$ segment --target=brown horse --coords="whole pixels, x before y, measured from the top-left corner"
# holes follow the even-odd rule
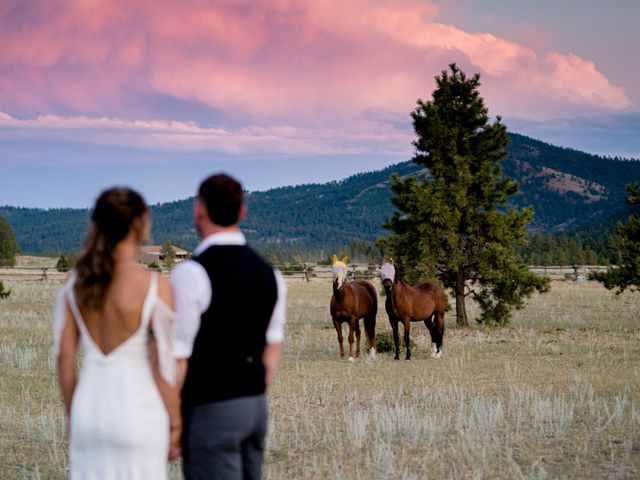
[[[423,321],[429,331],[432,342],[432,358],[440,358],[443,353],[442,347],[444,332],[444,316],[447,303],[446,295],[442,288],[432,282],[424,282],[411,286],[396,277],[393,263],[385,262],[380,270],[381,275],[386,294],[385,308],[393,331],[395,347],[395,359],[399,360],[399,339],[398,324],[402,323],[404,330],[404,340],[406,348],[406,360],[410,360],[411,356],[410,343],[410,326],[411,322]]]
[[[356,347],[355,356],[360,357],[360,343],[361,335],[359,323],[359,318],[364,318],[364,326],[371,355],[375,358],[375,326],[377,311],[377,294],[373,285],[367,281],[357,280],[350,282],[346,281],[347,271],[347,256],[340,262],[334,254],[333,261],[333,294],[330,305],[330,311],[337,334],[340,347],[340,357],[345,355],[343,344],[342,323],[347,322],[349,326],[349,362],[354,360],[353,352],[354,332],[356,337]]]

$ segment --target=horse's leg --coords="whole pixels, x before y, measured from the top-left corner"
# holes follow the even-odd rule
[[[399,361],[399,343],[398,320],[395,319],[393,320],[390,319],[391,326],[393,331],[393,335],[395,347],[395,355],[394,359]]]
[[[354,322],[354,328],[356,336],[356,352],[355,354],[356,358],[360,358],[360,350],[361,336],[361,332],[359,323],[359,319],[356,318]]]
[[[435,358],[441,358],[443,354],[443,341],[445,324],[444,321],[444,311],[436,312],[435,317],[434,331],[436,332],[435,338],[436,350]]]
[[[411,356],[410,343],[410,320],[408,319],[403,319],[402,321],[404,329],[404,339],[406,350],[406,360],[410,360]]]
[[[342,325],[341,323],[338,319],[334,318],[333,317],[333,321],[334,327],[337,333],[340,350],[340,356],[343,357],[345,355],[343,343]]]
[[[371,357],[374,358],[376,353],[375,325],[376,318],[375,314],[369,313],[364,319],[364,327],[368,342],[368,346],[370,353]]]
[[[349,318],[349,333],[348,337],[349,345],[349,361],[354,361],[353,352],[354,334],[355,330],[354,325],[354,320],[351,318]]]
[[[437,336],[436,327],[433,320],[437,317],[435,311],[431,316],[424,320],[424,323],[428,330],[430,334],[432,346],[432,350],[431,357],[435,358],[438,352],[437,345]]]

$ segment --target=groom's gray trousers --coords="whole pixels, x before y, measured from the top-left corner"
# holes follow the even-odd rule
[[[267,408],[266,395],[262,395],[242,397],[194,406],[185,413],[185,425],[183,443],[183,469],[186,480],[231,480],[260,479],[262,475],[262,464],[267,426]]]

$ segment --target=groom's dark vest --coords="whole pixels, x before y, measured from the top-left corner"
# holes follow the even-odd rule
[[[195,340],[192,355],[188,362],[188,369],[182,393],[183,407],[265,393],[265,369],[261,358],[266,344],[266,333],[277,298],[277,286],[273,270],[260,256],[247,246],[225,245],[214,245],[193,259],[204,267],[211,281],[212,297],[210,307],[202,314],[200,328]]]

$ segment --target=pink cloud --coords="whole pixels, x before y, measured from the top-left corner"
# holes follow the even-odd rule
[[[542,57],[533,48],[486,33],[469,33],[457,27],[438,22],[438,7],[424,0],[342,0],[219,1],[187,0],[176,2],[165,0],[39,0],[28,2],[5,0],[0,8],[0,109],[22,115],[50,113],[128,118],[148,117],[149,103],[156,95],[203,104],[249,124],[292,124],[313,127],[323,124],[347,123],[371,107],[408,114],[418,97],[428,97],[434,85],[433,77],[454,60],[469,73],[479,71],[483,76],[483,89],[491,114],[552,116],[588,108],[600,111],[625,109],[631,104],[622,87],[612,85],[593,63],[576,55],[554,52]]]
[[[63,140],[78,143],[132,147],[158,151],[183,152],[204,151],[222,154],[248,157],[269,155],[286,156],[363,154],[378,155],[382,154],[404,158],[409,157],[411,137],[409,130],[398,130],[385,123],[361,119],[355,122],[352,129],[334,128],[304,128],[287,125],[264,126],[252,125],[234,128],[203,127],[191,122],[156,120],[128,120],[119,118],[78,116],[42,115],[26,119],[20,119],[0,110],[0,138],[11,140],[28,139],[32,141]],[[0,156],[0,165],[4,160]]]
[[[558,53],[549,53],[544,60],[546,65],[550,66],[551,72],[547,76],[552,92],[564,92],[566,98],[570,101],[577,104],[583,103],[606,108],[617,109],[622,109],[629,106],[630,102],[626,96],[622,87],[612,86],[604,75],[598,71],[594,63],[585,60],[575,54],[562,55]]]

